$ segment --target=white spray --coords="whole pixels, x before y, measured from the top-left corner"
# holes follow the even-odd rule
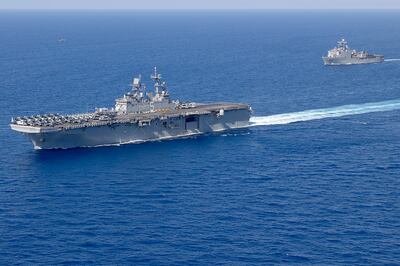
[[[317,109],[302,111],[298,112],[288,113],[266,116],[256,116],[250,118],[250,126],[273,125],[279,125],[292,123],[297,122],[314,120],[347,116],[353,115],[387,111],[400,110],[400,99],[387,101],[358,104],[345,105],[331,108]]]

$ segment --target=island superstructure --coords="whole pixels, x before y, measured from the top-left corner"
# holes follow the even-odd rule
[[[138,143],[153,140],[168,139],[246,127],[248,126],[252,107],[246,104],[234,103],[213,103],[205,104],[190,102],[183,102],[171,99],[165,82],[155,68],[151,78],[154,82],[154,92],[146,92],[146,86],[142,82],[140,76],[132,81],[132,90],[116,101],[114,108],[97,108],[94,112],[68,115],[52,114],[13,117],[10,125],[13,130],[23,133],[32,141],[35,149],[50,149],[82,147],[90,147],[131,143]]]
[[[327,56],[322,57],[323,61],[325,65],[341,65],[362,64],[375,63],[379,63],[384,61],[384,56],[382,55],[370,54],[365,51],[358,51],[350,49],[345,39],[341,39],[338,43],[337,47],[333,48],[334,49],[329,50]]]

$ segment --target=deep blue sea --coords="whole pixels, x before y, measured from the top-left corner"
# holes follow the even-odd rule
[[[51,265],[253,265],[291,264],[304,265],[400,265],[400,61],[390,60],[380,64],[337,67],[324,67],[321,58],[342,37],[347,38],[351,47],[385,55],[387,59],[400,59],[400,12],[388,11],[246,11],[160,12],[46,11],[1,11],[0,20],[0,264]],[[115,99],[128,91],[132,75],[141,74],[147,80],[154,66],[164,75],[173,98],[202,102],[225,101],[249,103],[254,111],[254,127],[226,133],[185,139],[110,147],[47,151],[36,151],[24,136],[10,130],[8,125],[12,116],[52,112],[65,113],[86,112],[98,107],[112,107]]]

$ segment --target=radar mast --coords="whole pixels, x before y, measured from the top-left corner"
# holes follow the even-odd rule
[[[157,67],[154,67],[154,73],[151,75],[151,79],[155,82],[154,86],[155,90],[155,93],[158,94],[160,93],[160,88],[163,95],[168,95],[166,83],[165,81],[162,81],[162,77],[161,74],[157,73]]]
[[[130,86],[132,87],[132,90],[136,92],[140,90],[142,86],[141,81],[141,75],[137,76],[139,77],[133,78],[132,82]]]

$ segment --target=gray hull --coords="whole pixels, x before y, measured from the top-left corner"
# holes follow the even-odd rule
[[[343,58],[337,57],[339,58],[324,57],[322,58],[325,65],[346,65],[361,64],[380,63],[384,61],[384,57],[382,56],[373,56],[375,57],[359,58]]]
[[[61,130],[52,132],[24,133],[32,142],[35,149],[62,149],[78,147],[90,147],[116,145],[131,143],[139,143],[147,141],[156,140],[169,139],[206,133],[223,131],[231,129],[247,127],[249,123],[250,113],[249,109],[238,109],[234,110],[226,110],[223,115],[219,116],[212,114],[203,114],[186,116],[172,117],[165,119],[158,118],[150,121],[146,124],[130,123],[131,122],[123,123]]]
[[[132,143],[138,143],[155,140],[170,139],[246,127],[249,125],[251,108],[248,104],[222,102],[205,104],[192,102],[183,102],[171,99],[165,82],[155,68],[151,78],[154,82],[154,92],[147,92],[146,87],[141,81],[141,76],[132,80],[132,90],[116,100],[115,108],[96,108],[95,112],[63,115],[57,114],[50,114],[21,116],[11,119],[10,128],[25,135],[32,141],[35,149],[63,149],[79,147],[91,147],[117,145]]]

